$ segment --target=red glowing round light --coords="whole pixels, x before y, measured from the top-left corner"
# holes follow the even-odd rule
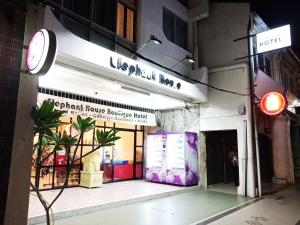
[[[263,112],[264,113],[268,115],[274,116],[279,114],[284,111],[287,107],[287,104],[286,99],[281,93],[277,92],[271,92],[267,93],[261,98],[260,103],[260,107]]]

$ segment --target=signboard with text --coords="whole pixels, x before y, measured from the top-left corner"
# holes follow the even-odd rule
[[[286,25],[281,27],[280,27],[263,32],[259,33],[256,35],[257,43],[257,53],[261,53],[269,51],[286,47],[291,46],[291,40],[290,25]]]
[[[56,109],[63,110],[67,111],[66,115],[73,117],[80,115],[83,117],[90,117],[96,120],[109,121],[116,122],[133,124],[137,125],[152,126],[156,126],[156,121],[154,113],[127,109],[120,108],[98,104],[82,101],[61,97],[40,93],[38,95],[38,103],[41,104],[45,100],[54,101]]]

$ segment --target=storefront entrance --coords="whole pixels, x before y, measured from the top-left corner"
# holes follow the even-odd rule
[[[121,123],[117,123],[101,121],[96,121],[96,127],[92,130],[84,134],[83,141],[79,148],[75,157],[79,158],[91,149],[95,144],[95,130],[98,129],[108,130],[113,128],[117,130],[121,139],[116,141],[114,146],[106,147],[102,148],[100,152],[102,161],[99,165],[100,170],[104,171],[103,183],[137,179],[143,179],[143,168],[144,126]],[[60,188],[64,184],[67,168],[67,160],[64,150],[58,151],[53,151],[53,146],[49,145],[45,145],[43,153],[42,166],[40,178],[40,190],[46,190]],[[83,166],[84,158],[82,159],[71,168],[71,172],[69,177],[67,187],[78,187],[80,183],[80,172]],[[73,119],[72,117],[65,116],[60,119],[65,124],[57,128],[57,131],[62,133],[65,132],[72,135],[72,136],[77,135],[76,130],[72,128],[71,124]],[[32,176],[31,178],[34,183],[35,177],[35,170],[34,161],[33,159]],[[71,153],[74,152],[75,146],[71,148]]]
[[[207,164],[207,182],[208,186],[212,185],[227,184],[231,187],[239,186],[238,160],[237,141],[237,130],[230,130],[228,131],[213,131],[205,133],[206,137],[206,142]]]
[[[130,125],[126,125],[127,129],[126,127],[121,128],[120,124],[114,123],[115,129],[119,131],[117,135],[122,138],[115,142],[115,146],[103,148],[101,168],[104,172],[104,183],[110,182],[126,180],[135,179],[142,179],[143,161],[143,127],[139,126]]]

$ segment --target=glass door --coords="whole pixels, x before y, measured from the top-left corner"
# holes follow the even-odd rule
[[[112,176],[114,181],[133,179],[134,177],[133,170],[134,172],[134,150],[135,146],[134,142],[135,138],[134,137],[135,132],[133,131],[119,131],[118,134],[121,138],[115,142],[115,144],[113,147],[112,156],[113,168],[113,172]]]
[[[139,127],[137,128],[140,128],[135,133],[135,144],[136,142],[135,151],[135,159],[134,178],[138,179],[142,179],[143,177],[143,151],[144,139],[143,130]]]
[[[101,152],[102,156],[101,170],[104,171],[104,183],[126,180],[135,179],[143,179],[143,147],[144,143],[143,139],[144,135],[144,130],[142,126],[132,125],[131,124],[113,123],[106,122],[103,124],[96,124],[97,128],[104,129],[104,130],[115,129],[118,131],[117,136],[122,137],[116,141],[114,146],[104,147]]]
[[[108,146],[110,147],[104,147],[102,153],[103,154],[102,158],[103,160],[101,164],[101,170],[105,171],[104,172],[103,178],[105,183],[107,182],[111,182],[113,178],[113,163],[112,165],[113,157],[113,146]]]

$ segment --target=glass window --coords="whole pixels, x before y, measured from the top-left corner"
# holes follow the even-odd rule
[[[143,144],[143,132],[137,132],[136,143],[137,146],[142,146]]]
[[[264,71],[264,56],[261,54],[258,55],[258,59],[259,69],[262,71]]]
[[[124,17],[125,6],[123,4],[119,3],[118,4],[118,11],[117,15],[118,13],[117,20],[117,34],[122,37],[124,37],[124,24],[125,26],[124,22],[125,16]]]
[[[129,8],[123,4],[122,3],[118,3],[117,18],[117,32],[118,36],[122,37],[126,39],[131,42],[134,42],[135,40],[135,18],[135,14],[134,10]]]
[[[136,150],[136,158],[135,173],[135,177],[138,178],[142,178],[143,176],[143,148],[139,147],[137,147]]]
[[[53,174],[53,167],[43,167],[41,168],[40,185],[40,189],[43,189],[52,188]]]
[[[94,140],[96,129],[109,131],[115,124],[116,130],[120,131],[116,134],[122,138],[114,142],[116,145],[104,147],[100,149],[100,156],[102,160],[101,164],[99,164],[99,168],[104,171],[104,182],[108,182],[143,177],[143,126],[121,123],[106,122],[98,120],[96,123],[97,128],[85,133],[83,137],[83,145],[79,145],[79,146],[74,157],[76,146],[72,146],[70,149],[70,158],[78,159],[73,166],[68,181],[68,186],[79,186],[80,169],[82,169],[84,160],[80,158],[98,145]],[[55,151],[52,144],[44,147],[42,158],[44,159],[41,169],[40,180],[40,189],[49,189],[62,186],[66,178],[66,173],[68,164],[67,153],[63,148],[60,150]],[[59,119],[66,124],[54,129],[55,131],[65,132],[70,135],[79,137],[79,132],[71,126],[71,122],[77,120],[68,116],[64,116]],[[32,173],[32,180],[34,183],[35,177],[35,165],[34,160],[37,156],[33,156]],[[37,141],[37,135],[34,139],[35,144]]]
[[[93,129],[89,131],[84,133],[83,138],[83,144],[88,145],[92,145],[93,143],[93,134],[94,130]]]
[[[102,26],[110,30],[111,31],[115,32],[115,20],[111,18],[115,18],[115,5],[114,1],[110,0],[96,0],[98,1],[94,1],[94,5],[93,9],[94,13],[93,14],[94,16],[93,21],[97,24]]]
[[[67,16],[63,15],[61,17],[61,21],[64,26],[73,33],[82,38],[86,40],[89,40],[89,31],[90,31],[88,27],[84,25],[81,24],[75,20]]]
[[[108,122],[105,122],[106,127],[114,127],[114,123],[110,121],[106,121]]]
[[[175,38],[174,29],[175,31],[174,26],[175,23],[174,18],[174,14],[173,14],[169,11],[164,8],[163,13],[163,30],[168,40],[174,42],[174,36]]]
[[[73,166],[70,171],[70,172],[68,180],[68,185],[71,186],[78,186],[79,184],[79,178],[80,170],[80,166]]]
[[[175,43],[183,48],[186,48],[187,46],[187,34],[188,32],[187,27],[187,23],[178,17],[176,17],[175,30]]]
[[[185,49],[187,48],[187,35],[188,27],[187,23],[176,15],[165,8],[163,10],[163,30],[168,40]]]
[[[64,0],[63,5],[66,8],[83,17],[89,19],[90,17],[91,4],[91,0],[83,0],[85,1],[79,0]]]
[[[126,32],[126,36],[127,40],[128,40],[132,42],[134,41],[134,11],[129,9],[127,9],[127,18],[126,29],[127,27]]]
[[[115,123],[115,127],[118,128],[133,129],[135,129],[135,125],[131,124],[123,123]]]
[[[265,71],[267,75],[271,76],[272,75],[271,72],[271,63],[269,59],[265,57]]]
[[[104,126],[104,121],[98,120],[96,122],[96,126]]]
[[[143,160],[143,148],[141,147],[136,147],[136,162],[142,162]]]

